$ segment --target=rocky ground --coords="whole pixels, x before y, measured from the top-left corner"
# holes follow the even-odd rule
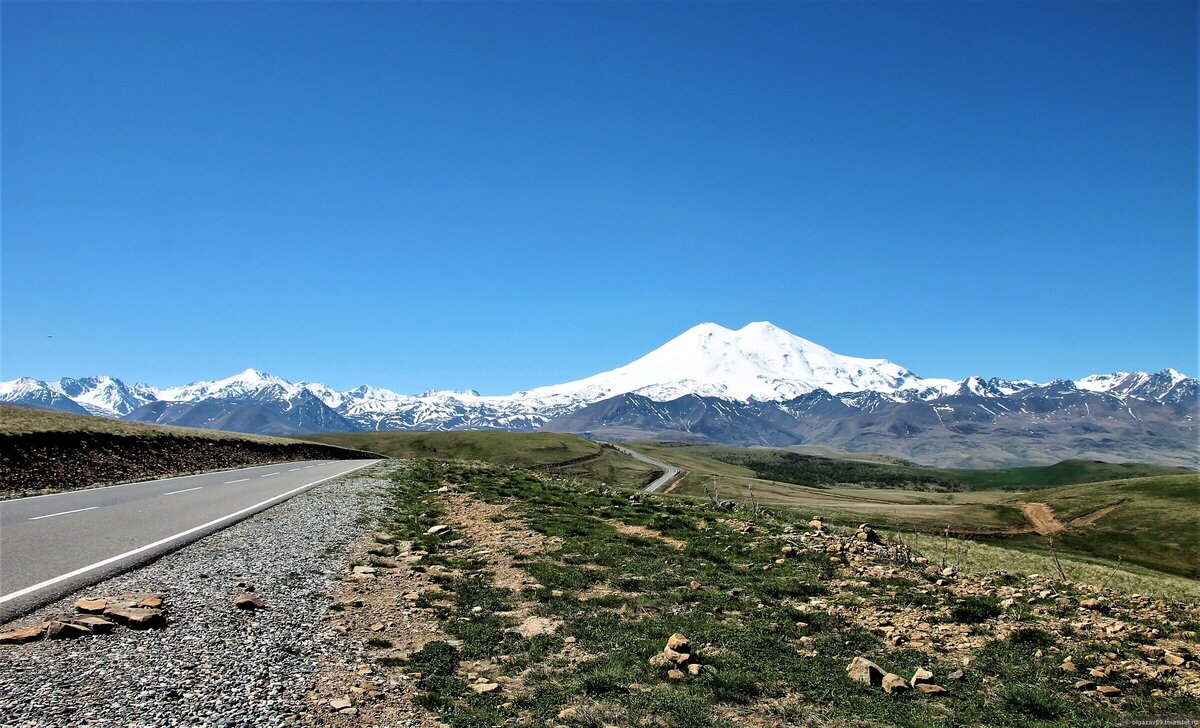
[[[162,595],[166,627],[135,630],[121,627],[108,634],[0,645],[0,726],[273,726],[301,723],[319,665],[340,647],[325,623],[337,574],[344,567],[346,548],[370,526],[363,520],[363,496],[376,491],[392,464],[386,463],[346,478],[332,481],[189,546],[146,567],[115,578],[49,606],[4,628],[35,627],[73,611],[76,598],[92,596],[154,593]],[[262,609],[237,607],[234,600],[249,591],[263,603]]]

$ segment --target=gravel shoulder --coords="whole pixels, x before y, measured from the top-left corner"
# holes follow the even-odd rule
[[[398,463],[390,462],[329,482],[190,545],[155,562],[69,596],[7,626],[13,628],[38,624],[60,614],[70,614],[76,597],[156,591],[165,595],[168,626],[161,630],[131,631],[59,641],[47,640],[18,645],[0,645],[0,726],[276,726],[304,722],[307,696],[321,663],[338,647],[326,622],[330,597],[351,543],[371,528],[364,514],[364,497],[376,492]],[[258,612],[237,610],[233,599],[250,585],[267,606]]]

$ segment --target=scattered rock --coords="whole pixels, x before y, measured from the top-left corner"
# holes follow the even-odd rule
[[[117,625],[103,617],[92,615],[73,618],[71,621],[76,624],[86,627],[91,632],[97,634],[102,634],[111,632]]]
[[[667,674],[668,678],[672,680],[683,680],[685,676],[685,673],[677,669],[670,669]]]
[[[46,630],[46,625],[40,625],[42,626],[14,630],[0,634],[0,644],[19,644],[38,640],[44,637]]]
[[[885,692],[890,694],[909,690],[909,684],[900,676],[893,673],[886,673],[882,679],[882,686]]]
[[[846,669],[848,674],[851,679],[865,684],[877,686],[882,684],[885,673],[877,664],[860,656],[850,662]]]
[[[1070,673],[1074,673],[1078,671],[1077,667],[1075,665],[1072,660],[1068,656],[1061,664],[1061,669],[1066,672]]]
[[[482,682],[469,685],[470,689],[476,693],[481,694],[489,693],[497,691],[500,687],[499,684],[492,682]]]
[[[685,636],[679,633],[673,633],[667,641],[666,648],[682,654],[690,654],[690,642]]]
[[[109,603],[105,598],[84,598],[76,601],[74,604],[75,609],[79,612],[87,614],[98,614],[102,613]]]
[[[703,668],[700,664],[696,663],[692,663],[687,666],[687,670],[688,674],[694,676],[698,676],[701,672]]]
[[[129,607],[117,605],[107,607],[104,611],[103,615],[118,623],[134,629],[161,628],[166,626],[166,618],[160,610],[151,608]]]
[[[918,684],[933,684],[934,680],[933,681],[934,676],[933,673],[923,668],[919,668],[918,667],[910,681],[910,686],[915,688]]]
[[[352,570],[354,574],[359,574],[372,575],[376,573],[376,569],[374,567],[366,565],[355,565]]]
[[[247,592],[242,594],[235,598],[235,606],[240,609],[249,610],[255,610],[264,608],[265,604],[260,598]]]
[[[948,691],[944,688],[936,684],[928,683],[920,683],[915,686],[915,689],[926,695],[938,696],[948,694]]]
[[[1099,686],[1095,688],[1096,692],[1105,697],[1115,697],[1121,695],[1121,690],[1114,686]]]
[[[425,532],[428,535],[440,536],[449,534],[453,530],[451,526],[443,524],[439,524],[431,527]]]
[[[1181,656],[1171,652],[1165,652],[1162,659],[1163,663],[1172,666],[1179,666],[1184,665],[1185,659]]]
[[[46,636],[50,639],[68,639],[91,634],[91,630],[83,626],[69,622],[57,621],[52,621],[48,623],[46,630]]]
[[[957,681],[962,680],[964,676],[964,672],[961,670],[956,670],[948,675],[947,679],[951,681]]]
[[[352,703],[350,698],[348,695],[340,698],[335,698],[328,701],[329,707],[334,711],[341,711],[352,708]]]
[[[1091,690],[1095,687],[1095,683],[1089,680],[1079,680],[1074,683],[1075,689],[1083,691]]]

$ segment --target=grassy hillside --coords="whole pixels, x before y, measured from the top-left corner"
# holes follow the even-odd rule
[[[282,438],[190,428],[146,424],[135,422],[31,408],[0,405],[0,436],[16,436],[43,433],[78,433],[144,437],[184,437],[215,440],[230,440],[293,445],[295,441]]]
[[[813,455],[778,449],[711,446],[689,446],[690,451],[710,459],[747,468],[761,479],[818,487],[851,484],[866,487],[950,491],[973,490],[1026,490],[1064,485],[1149,476],[1190,474],[1196,472],[1185,468],[1144,464],[1108,463],[1084,460],[1070,460],[1047,466],[981,470],[936,468],[911,464],[872,462],[862,459]]]
[[[608,484],[635,486],[650,482],[658,471],[613,449],[574,435],[551,433],[523,433],[488,431],[428,432],[421,431],[324,434],[304,437],[315,441],[347,447],[364,449],[397,458],[476,461],[523,467],[553,468],[556,474],[590,478]]]
[[[1125,562],[1191,578],[1200,578],[1200,475],[1137,478],[1048,489],[1023,498],[1048,504],[1065,529],[1053,536],[1057,547],[1063,551]],[[1024,535],[1019,541],[1036,543],[1044,539]]]
[[[277,438],[174,427],[168,427],[20,407],[0,406],[0,498],[17,496],[268,463],[312,459],[347,459],[367,456],[361,452],[328,445]]]
[[[412,700],[454,728],[500,725],[717,727],[851,725],[1119,726],[1127,716],[1193,714],[1197,704],[1191,672],[1162,670],[1164,650],[1191,658],[1195,608],[1182,600],[1161,602],[1086,589],[1047,575],[943,573],[943,564],[897,546],[865,543],[851,528],[813,531],[805,516],[652,496],[630,499],[627,493],[513,468],[417,460],[397,470],[374,508],[381,520],[352,563],[370,563],[376,576],[344,586],[342,606],[329,614],[340,650],[361,651],[378,675],[411,675],[403,687],[355,704],[361,724],[387,724],[389,701]],[[879,685],[855,681],[845,668],[860,656],[906,678],[922,667],[944,689],[936,696],[915,689],[888,695]],[[340,697],[361,677],[332,675],[327,695]],[[434,523],[451,530],[443,537],[428,533]],[[415,619],[426,619],[416,637],[407,626]],[[1095,669],[1091,686],[1075,684]],[[1103,596],[1100,610],[1086,605]]]
[[[1191,578],[1199,577],[1200,543],[1196,514],[1200,512],[1200,474],[1184,469],[1138,464],[1111,464],[1074,460],[1048,466],[995,470],[950,470],[817,457],[776,450],[649,443],[636,443],[634,447],[688,471],[671,492],[690,498],[718,497],[786,508],[848,524],[861,520],[899,531],[933,533],[944,532],[986,538],[991,548],[1049,558],[1051,546],[1081,563],[1121,564],[1132,570],[1144,569]],[[1022,511],[1030,503],[1046,503],[1062,525],[1061,532],[1039,536]],[[992,568],[1002,568],[1003,557],[994,555]],[[1110,513],[1097,512],[1115,505]]]

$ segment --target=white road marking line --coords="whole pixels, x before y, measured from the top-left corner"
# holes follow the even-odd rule
[[[274,473],[265,474],[258,477],[264,478],[281,474],[278,471]]]
[[[296,467],[298,468],[293,468],[288,470],[287,472],[294,472],[299,470],[302,468]]]
[[[63,581],[171,542],[183,537],[283,500],[295,494],[329,480],[334,479],[377,463],[378,459],[312,482],[211,521],[126,552],[97,562],[5,595],[0,596],[0,604],[4,603]]]
[[[93,506],[91,507],[82,508],[34,517],[29,518],[28,520],[38,520],[63,515],[96,509],[100,506]]]
[[[204,485],[191,488],[185,489],[168,492],[161,494],[164,496],[193,491],[196,490],[203,489]]]
[[[227,481],[223,484],[229,484],[248,481],[250,479],[248,478],[241,478],[243,479],[239,479],[228,481]]]
[[[309,469],[315,466],[311,465],[308,465],[310,466],[304,466],[304,469]]]

